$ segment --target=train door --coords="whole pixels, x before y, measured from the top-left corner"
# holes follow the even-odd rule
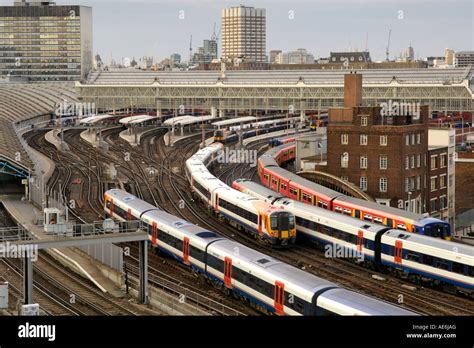
[[[189,265],[189,256],[190,244],[190,240],[188,237],[184,237],[183,242],[183,262],[187,265]]]
[[[394,262],[398,264],[401,264],[402,262],[402,250],[403,245],[402,241],[397,241],[395,242],[394,255]]]
[[[127,220],[129,221],[133,220],[132,219],[131,209],[129,208],[127,212]]]
[[[264,216],[261,214],[259,214],[258,217],[258,231],[261,236],[263,232],[262,233],[263,227],[263,222]]]
[[[219,210],[219,205],[218,207],[219,201],[219,197],[217,193],[216,192],[215,199],[215,212],[217,213]]]
[[[224,264],[224,283],[226,287],[231,288],[232,288],[232,282],[231,284],[232,276],[232,259],[228,257],[225,257]]]
[[[275,313],[278,315],[283,315],[284,313],[284,308],[283,310],[284,302],[284,286],[283,282],[275,281],[274,294],[274,303]]]
[[[357,241],[357,248],[358,252],[362,252],[363,244],[363,231],[359,230],[358,232]]]
[[[354,217],[355,215],[355,218],[361,219],[361,214],[360,210],[357,210],[356,208],[355,212]]]
[[[157,226],[156,222],[153,222],[152,225],[152,246],[155,246],[157,243]]]
[[[113,199],[110,199],[110,203],[109,212],[110,217],[113,217],[114,211],[114,204]]]
[[[387,218],[387,221],[386,226],[393,228],[393,220],[389,218]]]

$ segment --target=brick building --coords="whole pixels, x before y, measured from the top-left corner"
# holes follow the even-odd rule
[[[474,225],[474,186],[472,182],[474,175],[474,152],[458,152],[456,157],[455,164],[456,195],[455,210],[456,208],[457,227],[471,225]]]
[[[387,110],[387,106],[394,107],[389,103],[383,107],[362,107],[362,74],[351,73],[345,76],[344,89],[344,108],[329,108],[329,123],[327,131],[328,155],[327,167],[323,170],[355,184],[375,199],[378,203],[408,210],[418,213],[422,213],[426,211],[427,186],[426,177],[427,172],[428,132],[427,122],[428,118],[428,106],[418,106],[418,111],[403,109],[399,107]]]

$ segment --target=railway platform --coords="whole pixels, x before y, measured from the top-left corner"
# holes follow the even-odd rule
[[[123,293],[112,281],[105,277],[94,263],[87,257],[82,255],[73,248],[55,248],[53,249],[46,249],[48,253],[62,264],[88,279],[98,287],[101,291],[109,293],[117,297],[122,297]],[[29,202],[21,200],[21,196],[17,195],[2,195],[0,198],[5,208],[10,215],[17,223],[21,224],[36,238],[40,240],[47,239],[47,236],[42,226],[36,225],[36,221],[43,215],[34,205]]]
[[[120,138],[121,138],[126,141],[132,146],[138,146],[140,143],[142,135],[143,136],[147,133],[156,129],[156,125],[152,125],[154,126],[150,126],[139,128],[129,128],[119,133]]]

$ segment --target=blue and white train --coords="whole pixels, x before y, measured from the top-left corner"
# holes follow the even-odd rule
[[[369,266],[373,266],[383,271],[390,271],[399,276],[421,283],[431,283],[445,287],[447,291],[455,290],[473,296],[474,292],[474,247],[467,245],[398,230],[381,225],[355,219],[320,208],[311,206],[288,198],[265,187],[246,179],[238,179],[231,185],[236,189],[272,204],[277,207],[284,208],[295,215],[298,238],[304,237],[324,245],[330,244],[343,249],[345,254],[364,262]]]
[[[281,315],[410,315],[417,314],[394,305],[340,287],[333,283],[320,278],[235,242],[220,236],[210,231],[167,213],[141,200],[125,191],[113,189],[107,191],[104,196],[104,210],[109,216],[121,220],[141,220],[148,231],[151,245],[194,269],[203,276],[210,279],[223,289],[241,297],[265,312]]]

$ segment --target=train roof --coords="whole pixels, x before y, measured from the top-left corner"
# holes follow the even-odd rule
[[[413,213],[405,210],[379,204],[375,202],[371,202],[360,199],[353,197],[345,196],[341,194],[340,195],[335,202],[336,203],[337,201],[351,203],[357,205],[363,206],[371,209],[383,212],[400,217],[416,221],[424,219],[424,215],[420,214]]]
[[[160,210],[155,206],[146,202],[131,194],[126,191],[119,189],[111,189],[107,191],[106,190],[105,194],[111,197],[115,200],[117,200],[126,204],[131,208],[135,210],[140,214],[145,211],[152,210]]]
[[[236,179],[235,182],[245,188],[253,192],[259,196],[270,200],[281,198],[285,197],[284,196],[264,186],[254,182],[248,179]]]
[[[266,168],[269,167],[277,167],[278,165],[275,159],[271,156],[264,155],[259,157],[259,161],[261,162],[262,166]]]
[[[276,156],[276,154],[282,150],[290,147],[294,147],[296,146],[294,142],[290,142],[285,144],[284,144],[274,147],[267,151],[265,153],[266,156],[270,156],[272,157]]]
[[[233,118],[225,120],[219,121],[212,123],[213,126],[219,127],[223,126],[227,126],[240,123],[243,122],[248,122],[256,120],[256,117],[252,116],[245,116],[243,117]]]
[[[448,241],[438,238],[434,238],[429,236],[397,230],[391,230],[386,232],[383,236],[388,237],[399,239],[413,243],[418,244],[424,248],[431,248],[435,249],[439,251],[452,252],[460,254],[464,256],[468,256],[472,259],[474,265],[474,246],[472,246],[465,244]]]
[[[342,288],[337,288],[322,293],[318,299],[318,305],[322,305],[322,307],[336,313],[343,315],[378,315],[382,316],[405,315],[416,315],[416,313],[377,299],[349,290]]]
[[[330,189],[301,177],[287,170],[280,167],[273,167],[269,169],[276,174],[286,179],[288,179],[292,182],[301,186],[305,187],[310,190],[317,192],[330,198],[330,199],[343,195],[336,191]]]
[[[225,238],[211,231],[182,219],[172,215],[164,211],[154,210],[145,213],[142,218],[144,219],[148,219],[157,221],[160,225],[165,225],[170,228],[177,229],[182,233],[189,237],[194,237],[190,240],[196,242],[196,238],[200,238],[205,245],[215,240],[225,239]]]
[[[318,290],[331,286],[336,286],[336,284],[306,272],[295,267],[282,262],[267,255],[233,241],[227,240],[221,240],[212,244],[209,248],[222,251],[232,256],[233,259],[249,264],[261,270],[277,279],[284,278],[285,283],[290,283],[295,286],[313,293]],[[235,261],[233,264],[237,266]]]

